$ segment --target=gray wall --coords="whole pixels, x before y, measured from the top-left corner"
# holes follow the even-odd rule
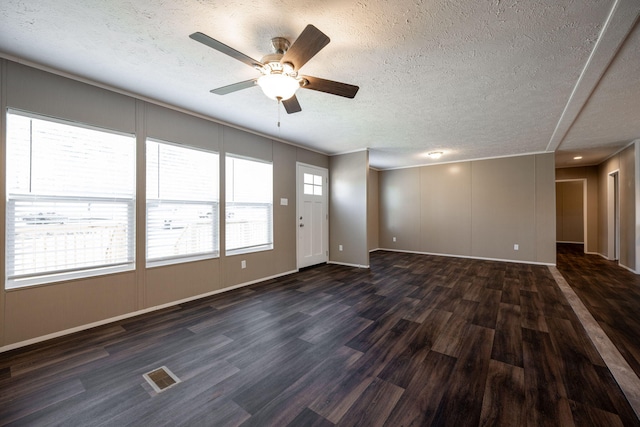
[[[574,243],[584,243],[584,197],[583,180],[573,181],[556,182],[556,240],[559,242]]]
[[[330,157],[329,180],[330,185],[329,218],[329,242],[330,246],[329,257],[330,262],[367,267],[369,266],[369,255],[367,239],[368,229],[367,225],[368,195],[367,189],[369,168],[368,159],[368,150]],[[339,251],[339,245],[342,245],[343,250]]]
[[[129,272],[10,290],[0,291],[0,348],[22,342],[143,310],[273,276],[285,274],[296,269],[296,202],[296,161],[327,168],[330,160],[326,156],[272,140],[191,115],[4,60],[0,60],[0,106],[3,112],[8,107],[131,133],[136,132],[138,138],[137,163],[136,270]],[[152,268],[144,268],[145,207],[144,144],[146,136],[209,149],[220,152],[220,196],[221,212],[224,212],[224,153],[232,153],[272,161],[274,174],[274,202],[283,198],[289,198],[288,207],[274,203],[274,250],[227,257],[224,253],[224,223],[220,226],[220,258]],[[5,246],[5,171],[1,170],[0,188],[2,204],[0,208],[0,246]],[[0,114],[0,127],[3,131],[0,157],[4,169],[4,114]],[[4,256],[0,256],[0,276],[5,277]],[[366,187],[361,187],[359,179],[357,188],[366,196]],[[247,269],[241,269],[241,260],[247,260]],[[363,161],[362,174],[367,174]]]
[[[381,171],[379,176],[380,194],[380,246],[387,249],[484,258],[555,264],[555,219],[554,156],[550,153],[497,159],[464,162],[395,170]],[[514,250],[514,244],[519,244],[519,250]]]
[[[599,232],[599,252],[606,257],[610,257],[608,246],[608,211],[607,207],[608,193],[608,175],[612,172],[619,171],[620,211],[620,250],[619,263],[636,272],[636,242],[638,229],[636,221],[636,207],[637,203],[636,196],[636,145],[633,144],[598,166],[599,188],[599,222],[598,226]]]

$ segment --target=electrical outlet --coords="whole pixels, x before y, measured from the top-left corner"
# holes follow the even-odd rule
[[[514,244],[514,250],[517,251],[519,250],[519,244]]]
[[[397,241],[396,237],[391,238],[393,239],[393,242],[396,242]]]
[[[246,260],[242,260],[241,263],[241,268],[244,269],[246,268]]]
[[[343,245],[339,245],[339,251],[343,251]]]

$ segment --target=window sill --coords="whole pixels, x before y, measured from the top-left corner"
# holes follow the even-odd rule
[[[269,244],[271,245],[266,245],[248,248],[244,248],[232,250],[227,250],[225,253],[226,256],[231,256],[250,253],[261,252],[266,251],[273,250],[273,244]]]
[[[89,269],[71,272],[49,274],[37,276],[15,279],[7,279],[5,283],[5,289],[8,291],[29,287],[49,285],[59,284],[64,282],[81,279],[90,279],[96,277],[124,272],[135,271],[135,264],[126,264],[122,265]]]

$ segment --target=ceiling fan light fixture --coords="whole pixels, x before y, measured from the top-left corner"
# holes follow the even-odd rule
[[[262,75],[257,81],[258,84],[261,88],[266,96],[277,101],[279,99],[283,101],[291,98],[300,87],[300,83],[294,78],[285,74],[277,73]]]

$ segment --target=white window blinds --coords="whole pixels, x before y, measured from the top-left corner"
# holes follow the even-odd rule
[[[272,164],[264,162],[231,156],[226,156],[226,252],[237,253],[273,249],[273,179]]]
[[[218,154],[182,146],[148,140],[146,148],[147,175],[147,261],[157,261],[204,255],[218,256],[218,215],[219,159]]]
[[[85,127],[73,123],[51,120],[10,111],[7,115],[7,176],[6,259],[7,287],[15,287],[31,283],[28,279],[39,277],[35,282],[42,283],[54,280],[43,276],[59,273],[130,264],[134,262],[135,155],[135,138],[131,135],[125,135],[105,130]]]

